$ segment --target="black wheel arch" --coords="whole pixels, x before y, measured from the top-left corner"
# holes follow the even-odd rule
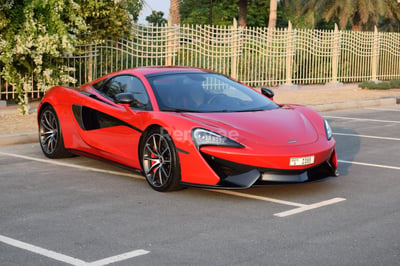
[[[139,144],[137,154],[138,152],[138,156],[142,170],[143,170],[142,159],[142,154],[141,152],[143,148],[145,140],[149,133],[153,132],[155,130],[159,130],[164,127],[160,126],[162,125],[156,124],[151,124],[144,130],[139,140]]]
[[[46,108],[50,106],[51,107],[54,109],[54,107],[48,102],[44,102],[40,107],[40,109],[38,110],[37,117],[38,121],[42,113]]]

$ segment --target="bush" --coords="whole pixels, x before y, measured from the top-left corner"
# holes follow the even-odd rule
[[[400,80],[396,79],[392,79],[394,80],[390,80],[390,87],[393,88],[399,88],[400,90]]]
[[[367,89],[384,90],[391,89],[392,87],[390,82],[383,82],[367,81],[363,81],[363,82],[359,84],[359,87],[363,89]]]
[[[372,85],[372,82],[370,81],[364,81],[359,84],[359,88],[365,89],[369,89]]]

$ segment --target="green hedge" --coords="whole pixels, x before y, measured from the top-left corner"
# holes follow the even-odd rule
[[[359,84],[359,87],[363,89],[367,89],[384,90],[395,88],[400,88],[400,80],[397,80],[396,79],[392,80],[383,82],[367,81],[363,81],[363,82]]]
[[[400,80],[394,79],[390,81],[390,84],[391,88],[400,88]]]

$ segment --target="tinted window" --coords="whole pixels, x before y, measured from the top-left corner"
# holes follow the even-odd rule
[[[101,81],[98,83],[93,85],[93,87],[112,100],[115,100],[115,96],[120,93],[132,93],[135,97],[135,101],[131,105],[131,107],[139,109],[147,110],[151,110],[151,105],[145,88],[142,82],[136,77],[129,75],[124,75],[115,77],[105,82]]]
[[[273,102],[266,97],[242,84],[219,74],[211,73],[175,73],[170,74],[151,76],[148,79],[152,87],[155,94],[161,110],[168,111],[182,111],[205,112],[242,112],[249,111],[268,110],[278,108],[278,105]]]

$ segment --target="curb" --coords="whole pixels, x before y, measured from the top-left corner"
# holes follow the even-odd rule
[[[19,114],[19,109],[17,108],[1,107],[0,108],[0,114]],[[28,111],[28,114],[36,113],[38,108],[36,107],[30,107]]]
[[[18,144],[25,144],[38,142],[38,133],[36,132],[26,132],[28,133],[23,133],[8,135],[0,135],[0,147],[2,146],[6,146]]]
[[[377,99],[360,101],[347,102],[339,103],[326,104],[316,105],[310,105],[308,106],[316,111],[321,112],[352,109],[357,109],[371,107],[387,106],[394,105],[398,104],[399,98],[385,98],[381,99]]]

